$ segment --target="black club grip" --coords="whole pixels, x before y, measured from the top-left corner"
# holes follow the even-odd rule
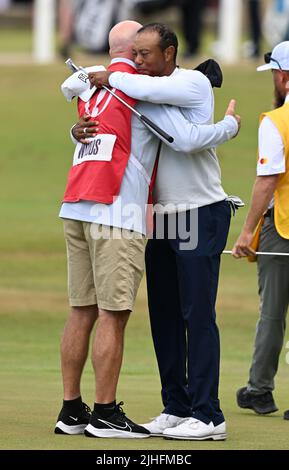
[[[166,140],[170,143],[174,142],[174,138],[161,129],[153,122],[150,119],[143,115],[140,115],[140,119],[145,123],[151,127],[153,129]]]

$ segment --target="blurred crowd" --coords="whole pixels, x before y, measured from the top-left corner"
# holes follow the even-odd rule
[[[95,52],[106,52],[106,41],[107,33],[113,24],[119,21],[130,18],[143,19],[145,15],[164,11],[172,7],[178,8],[180,21],[179,28],[183,34],[185,44],[184,53],[184,58],[192,58],[199,52],[204,21],[204,16],[207,10],[211,11],[211,17],[217,18],[219,4],[219,0],[92,0],[59,0],[59,25],[61,40],[61,55],[66,58],[69,54],[71,46],[75,40],[86,49]],[[245,0],[251,40],[247,44],[246,56],[258,57],[260,53],[261,27],[261,0]],[[99,28],[92,29],[92,24],[99,23]]]
[[[162,14],[172,8],[179,9],[178,15],[173,15],[174,21],[180,23],[174,26],[183,34],[184,42],[184,57],[190,58],[199,53],[204,23],[210,16],[216,37],[218,30],[218,11],[221,0],[56,0],[58,12],[58,23],[60,42],[59,53],[65,58],[71,53],[71,49],[75,44],[87,51],[95,53],[107,52],[106,38],[109,30],[116,22],[128,19],[135,19],[145,23],[147,15],[155,14],[158,21],[158,14]],[[272,48],[279,42],[289,38],[289,0],[243,0],[243,31],[245,28],[248,39],[243,45],[243,56],[255,58],[260,57],[263,36]],[[33,0],[0,0],[0,12],[8,9],[14,5],[33,4]]]
[[[199,51],[200,43],[200,35],[202,30],[203,20],[203,15],[206,7],[217,8],[219,0],[117,0],[59,0],[59,26],[62,46],[61,50],[61,54],[65,56],[69,55],[69,50],[74,39],[86,49],[95,52],[107,52],[107,33],[114,24],[119,21],[130,18],[139,19],[144,17],[153,13],[163,12],[171,7],[177,7],[180,11],[180,27],[184,36],[186,49],[185,54],[187,57],[195,55]],[[97,23],[99,28],[91,27]]]

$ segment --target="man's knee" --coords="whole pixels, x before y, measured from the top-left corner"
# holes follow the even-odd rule
[[[71,307],[71,313],[70,318],[75,322],[85,325],[93,325],[98,317],[98,309],[97,305],[89,305],[91,306]]]
[[[112,326],[121,330],[124,330],[125,328],[131,312],[129,310],[115,311],[100,309],[99,310],[99,321],[101,322],[105,322]]]

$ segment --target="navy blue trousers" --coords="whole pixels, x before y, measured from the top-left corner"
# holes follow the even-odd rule
[[[231,216],[229,204],[224,201],[193,210],[198,212],[198,243],[195,249],[179,249],[183,241],[178,234],[178,227],[182,218],[182,224],[185,216],[187,229],[196,230],[196,223],[194,219],[194,227],[190,227],[191,219],[190,211],[178,214],[176,236],[169,240],[168,231],[171,215],[156,216],[156,224],[161,216],[165,224],[164,239],[157,239],[155,232],[153,239],[148,241],[146,249],[146,267],[149,309],[152,334],[160,375],[164,408],[163,412],[182,417],[193,416],[208,424],[211,420],[216,426],[224,420],[218,398],[220,347],[219,335],[216,319],[215,305],[218,285],[220,262],[220,255],[226,244]]]

